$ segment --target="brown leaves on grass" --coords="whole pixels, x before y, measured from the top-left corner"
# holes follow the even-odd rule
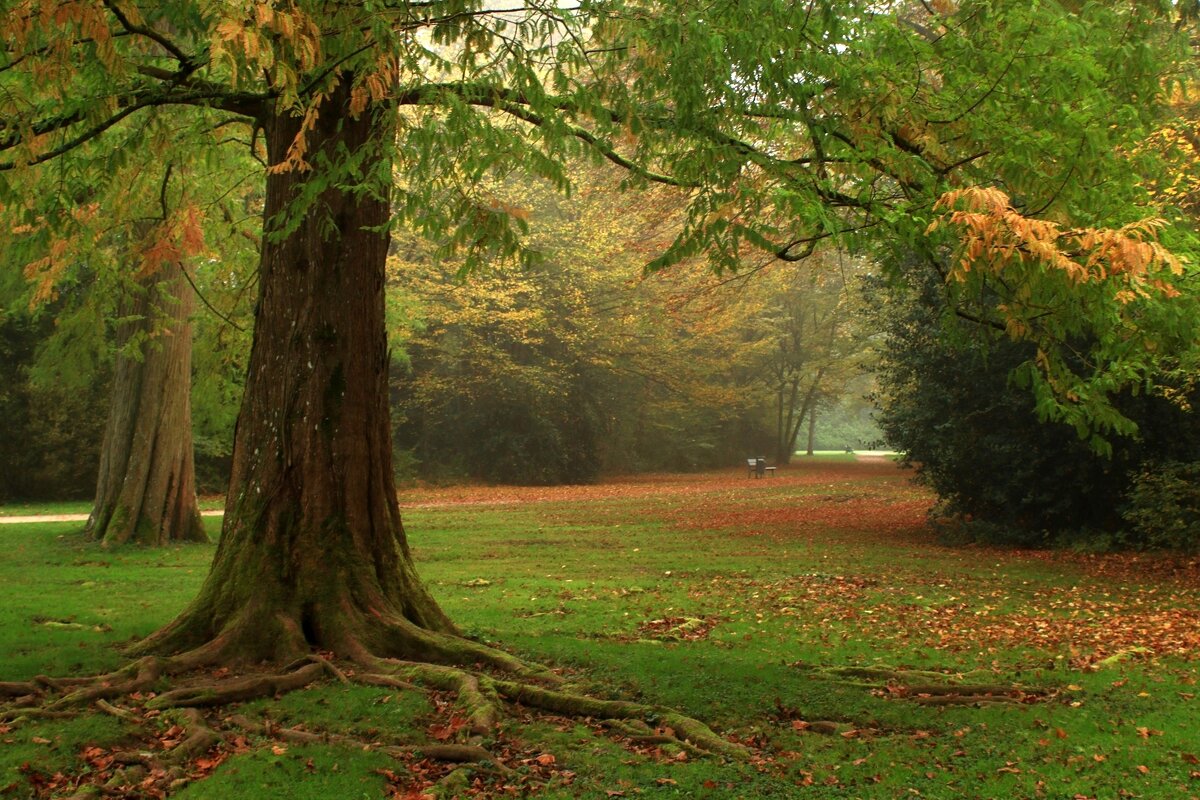
[[[552,753],[522,751],[517,743],[504,740],[491,749],[497,761],[509,765],[513,769],[502,772],[488,768],[473,769],[468,772],[459,767],[440,760],[413,757],[396,769],[381,769],[374,771],[387,780],[386,797],[396,800],[427,800],[439,796],[445,796],[451,781],[461,776],[460,780],[454,783],[452,797],[478,799],[522,797],[533,794],[552,781],[558,786],[568,786],[574,782],[575,773],[562,767]]]
[[[673,641],[697,641],[707,638],[713,629],[722,621],[716,617],[664,617],[644,622],[637,628],[637,638]]]
[[[1042,653],[1066,653],[1076,668],[1089,668],[1114,655],[1200,657],[1200,617],[1190,610],[1200,603],[1200,593],[1193,589],[1128,588],[1097,599],[1095,587],[1080,585],[1036,593],[1022,601],[1015,601],[1003,574],[992,578],[930,574],[922,585],[912,576],[869,576],[808,574],[777,581],[760,581],[738,576],[711,579],[705,593],[736,598],[743,611],[785,621],[822,639],[850,636],[877,642],[909,643],[924,648],[986,655],[1010,649],[1027,649]]]
[[[735,575],[696,586],[697,599],[727,598],[742,614],[765,620],[785,618],[790,626],[809,629],[821,640],[841,635],[883,642],[906,642],[924,648],[986,654],[1011,648],[1068,654],[1074,666],[1087,668],[1108,657],[1142,648],[1147,655],[1173,655],[1190,658],[1200,655],[1200,617],[1187,611],[1200,603],[1200,559],[1138,554],[1088,555],[1062,551],[1037,551],[990,547],[949,548],[938,544],[925,523],[932,498],[889,460],[832,463],[799,459],[775,478],[749,479],[740,468],[702,474],[633,476],[590,486],[540,487],[452,487],[409,492],[410,507],[531,503],[570,504],[570,508],[552,513],[595,523],[599,515],[636,513],[668,522],[675,531],[720,531],[754,544],[755,552],[778,545],[825,546],[843,562],[865,556],[866,565],[891,556],[918,564],[914,570],[880,569],[865,565],[861,574],[800,575],[769,583]],[[1014,598],[1015,572],[1032,569],[1070,575],[1075,584]],[[667,617],[643,623],[636,638],[702,639],[712,630],[713,617],[693,634],[673,629],[687,618]],[[646,501],[616,512],[608,500]],[[943,562],[939,572],[919,563],[928,558]]]
[[[910,498],[890,492],[877,492],[858,497],[832,494],[816,495],[783,505],[761,506],[747,502],[739,504],[713,503],[695,505],[672,515],[675,526],[689,530],[732,530],[738,536],[767,538],[782,541],[851,533],[860,544],[880,536],[887,536],[893,544],[913,538],[928,544],[931,538],[925,527],[926,515],[931,504],[927,497]]]
[[[1067,650],[1071,655],[1071,666],[1088,668],[1107,658],[1123,653],[1142,652],[1148,655],[1171,655],[1187,658],[1200,657],[1200,619],[1186,609],[1139,610],[1124,603],[1113,602],[1091,610],[1082,610],[1097,605],[1081,597],[1079,613],[1065,615],[1057,614],[1052,607],[1035,604],[1018,612],[981,619],[976,611],[960,608],[956,614],[920,615],[928,640],[945,649],[986,651],[990,649],[1010,647],[1031,647],[1048,651]]]

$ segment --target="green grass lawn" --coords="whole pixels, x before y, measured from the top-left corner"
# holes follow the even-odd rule
[[[423,578],[467,634],[563,669],[575,685],[597,695],[674,706],[753,747],[754,759],[742,764],[622,741],[593,722],[511,710],[490,745],[514,771],[504,778],[481,776],[482,796],[698,798],[1186,798],[1200,795],[1200,733],[1196,661],[1200,567],[1188,560],[943,548],[919,527],[928,498],[888,464],[809,458],[771,480],[749,481],[740,470],[726,475],[658,476],[580,488],[406,491],[405,523]],[[0,681],[99,672],[122,664],[118,646],[169,621],[197,591],[214,547],[106,551],[80,540],[78,522],[0,526],[6,557],[0,561]],[[372,750],[327,744],[286,745],[251,735],[228,744],[222,761],[175,793],[189,798],[379,798],[422,787],[409,765]],[[446,696],[330,682],[209,716],[215,727],[228,712],[367,739],[419,745],[445,728]],[[52,796],[39,779],[87,772],[96,754],[160,736],[177,720],[171,713],[137,726],[103,713],[0,723],[0,797]],[[960,681],[999,687],[979,705],[933,705],[908,687]],[[889,681],[879,673],[845,674],[847,667],[910,670]]]

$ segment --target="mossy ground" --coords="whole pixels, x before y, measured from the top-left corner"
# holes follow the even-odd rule
[[[516,790],[544,797],[851,798],[1200,797],[1200,707],[1197,703],[1197,564],[1182,559],[943,548],[919,526],[928,498],[891,467],[800,459],[777,479],[747,480],[742,472],[704,476],[660,476],[571,490],[440,490],[405,493],[405,522],[421,574],[451,617],[470,635],[566,670],[595,695],[673,706],[755,746],[758,759],[741,764],[626,745],[586,722],[516,712],[502,721],[506,752],[553,757],[554,773],[539,780],[535,764],[513,763]],[[6,556],[0,562],[0,679],[97,673],[124,663],[116,647],[171,620],[195,593],[214,551],[211,544],[107,551],[81,540],[78,522],[0,526]],[[379,753],[332,745],[281,745],[252,735],[207,777],[177,794],[189,798],[381,797],[396,791],[407,765]],[[439,696],[332,682],[235,709],[246,717],[405,744],[438,741],[445,720]],[[85,769],[81,755],[87,746],[111,747],[140,733],[110,715],[0,725],[0,798],[36,795],[32,775]],[[987,676],[986,682],[1046,690],[1039,702],[942,708],[921,704],[893,690],[835,678],[820,668],[876,665]],[[814,720],[840,723],[831,736],[812,732]],[[214,539],[220,519],[206,519]]]

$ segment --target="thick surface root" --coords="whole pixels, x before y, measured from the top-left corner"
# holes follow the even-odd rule
[[[581,695],[546,689],[528,684],[497,680],[492,682],[498,693],[510,701],[568,716],[626,720],[655,721],[662,727],[674,732],[667,735],[700,751],[738,759],[748,758],[750,754],[747,748],[721,738],[700,721],[670,709],[625,701],[600,700]]]
[[[398,757],[412,755],[454,763],[475,763],[492,764],[499,772],[508,773],[509,769],[498,761],[490,752],[481,746],[470,744],[436,743],[417,745],[388,745],[344,735],[293,728],[278,727],[266,722],[259,723],[239,715],[230,716],[227,721],[242,729],[287,742],[302,744],[334,744],[361,750],[373,750]]]
[[[177,689],[160,694],[148,703],[149,708],[160,709],[178,707],[212,707],[281,694],[303,688],[317,679],[326,671],[321,663],[311,663],[289,672],[265,674]]]
[[[398,677],[404,684],[415,683],[455,692],[459,709],[467,720],[470,733],[485,736],[496,724],[502,700],[560,715],[605,720],[630,720],[643,723],[655,722],[661,731],[647,730],[645,735],[656,737],[656,744],[675,744],[695,754],[712,754],[738,759],[746,759],[750,753],[744,746],[724,740],[701,722],[671,709],[624,701],[603,700],[528,683],[496,678],[456,668],[391,660],[377,660],[376,666],[389,672],[359,675],[355,679],[376,685],[394,686]]]
[[[807,670],[820,677],[869,690],[890,698],[903,699],[927,706],[952,706],[1026,704],[1043,700],[1052,695],[1049,690],[1018,685],[991,683],[971,683],[966,680],[985,676],[992,677],[991,673],[980,671],[965,673],[947,673],[925,670],[914,670],[886,667],[825,667],[796,663],[796,667]]]
[[[626,701],[603,700],[563,690],[561,677],[543,668],[532,668],[515,658],[498,668],[496,659],[483,662],[493,671],[482,671],[474,660],[469,667],[376,657],[337,664],[325,654],[307,654],[277,672],[256,672],[228,677],[228,668],[198,675],[197,668],[210,665],[225,643],[218,642],[175,657],[144,656],[115,671],[91,677],[60,680],[44,678],[0,684],[0,721],[11,726],[27,721],[75,716],[90,709],[126,722],[132,743],[110,750],[90,747],[79,757],[88,763],[76,776],[53,776],[62,780],[55,797],[167,796],[193,780],[202,779],[228,756],[249,746],[243,732],[286,742],[333,745],[378,751],[413,767],[425,782],[422,789],[440,797],[460,797],[465,789],[492,780],[527,782],[533,757],[511,748],[500,722],[509,705],[592,721],[634,746],[661,747],[669,753],[747,759],[751,754],[747,747],[724,740],[701,722],[668,708]],[[276,725],[271,721],[204,711],[299,690],[319,680],[366,684],[405,691],[429,691],[454,694],[449,726],[451,739],[417,744],[364,740],[352,735]],[[431,785],[426,777],[441,770],[415,767],[415,763],[442,762],[456,766]],[[408,772],[388,772],[389,780],[404,781]],[[469,646],[461,653],[470,656],[477,652]]]

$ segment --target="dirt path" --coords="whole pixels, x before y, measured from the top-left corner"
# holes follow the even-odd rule
[[[88,514],[60,514],[56,515],[5,516],[0,516],[0,524],[17,524],[51,522],[87,522]],[[215,509],[201,511],[201,516],[214,516],[223,515],[223,510]]]

